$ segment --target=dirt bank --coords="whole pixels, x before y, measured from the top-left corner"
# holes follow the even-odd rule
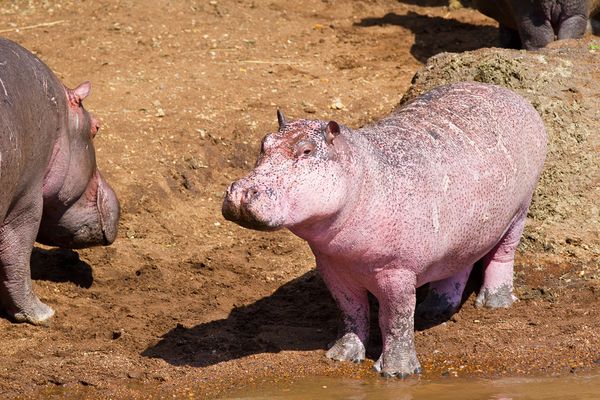
[[[93,2],[5,2],[0,5],[0,33],[34,51],[72,88],[88,78],[94,85],[87,105],[104,123],[96,141],[100,167],[121,198],[123,209],[119,238],[113,246],[75,252],[38,248],[31,259],[36,292],[58,312],[49,328],[17,325],[0,318],[0,391],[4,397],[60,394],[144,397],[187,393],[212,397],[229,388],[263,380],[291,379],[303,375],[362,376],[371,373],[372,360],[356,366],[325,361],[324,350],[336,333],[336,308],[315,272],[308,247],[287,232],[268,234],[246,231],[221,219],[220,204],[225,186],[252,166],[262,136],[276,127],[275,109],[280,106],[288,117],[333,118],[356,128],[387,113],[399,103],[414,74],[430,56],[446,51],[459,52],[497,45],[495,22],[470,9],[449,10],[438,1],[265,0],[170,1],[143,2],[102,0]],[[466,78],[505,84],[530,98],[546,120],[553,140],[549,160],[517,263],[517,293],[522,300],[511,309],[492,312],[474,309],[472,296],[452,320],[429,328],[420,326],[415,340],[427,377],[473,374],[529,374],[589,371],[600,356],[600,263],[598,228],[598,144],[599,53],[597,40],[529,55],[521,52],[477,51],[463,56],[445,55],[434,59],[416,78],[408,97],[438,83]],[[371,359],[377,355],[380,345],[376,340],[369,349]]]

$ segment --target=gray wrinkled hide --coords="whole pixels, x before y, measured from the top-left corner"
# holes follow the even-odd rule
[[[572,39],[582,37],[589,25],[589,17],[596,15],[600,12],[600,0],[502,0],[498,1],[484,0],[473,0],[472,5],[484,14],[498,21],[500,25],[500,37],[501,43],[504,47],[523,48],[531,50],[542,48],[556,39]]]

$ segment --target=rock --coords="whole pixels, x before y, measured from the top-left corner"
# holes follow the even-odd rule
[[[143,372],[139,370],[133,370],[127,372],[127,377],[131,379],[141,379],[143,375]]]

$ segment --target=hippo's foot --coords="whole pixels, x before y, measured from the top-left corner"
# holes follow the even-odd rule
[[[414,374],[421,374],[421,367],[414,349],[408,350],[403,345],[397,345],[385,350],[374,365],[374,369],[382,375],[387,378],[391,377],[406,378]]]
[[[451,301],[447,296],[438,294],[436,291],[430,290],[427,296],[416,308],[416,315],[423,320],[434,321],[446,320],[455,313],[459,306],[460,302]]]
[[[356,363],[362,362],[365,358],[365,347],[357,335],[353,333],[347,333],[336,341],[332,347],[327,351],[326,356],[331,359],[338,361],[352,361]]]
[[[493,291],[486,288],[482,288],[476,299],[475,305],[479,308],[485,307],[490,308],[507,308],[511,306],[513,302],[517,300],[517,297],[513,295],[512,291],[512,287],[509,285],[504,285]]]
[[[15,312],[9,312],[9,314],[15,321],[20,322],[26,322],[30,323],[34,325],[47,325],[48,321],[54,314],[54,310],[46,304],[42,303],[39,299],[35,298],[30,306],[25,309],[20,310]]]

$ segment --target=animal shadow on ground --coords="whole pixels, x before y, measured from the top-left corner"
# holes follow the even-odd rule
[[[337,307],[321,279],[314,270],[285,284],[272,294],[251,304],[233,309],[227,318],[204,323],[188,328],[180,324],[164,335],[159,342],[143,351],[142,356],[163,359],[173,365],[189,365],[199,367],[204,367],[258,353],[275,353],[285,350],[296,350],[303,351],[325,349],[335,340],[339,321]],[[371,319],[370,342],[367,348],[367,358],[376,359],[381,351],[381,337],[377,322],[377,301],[371,297]],[[417,330],[427,329],[446,320],[426,321],[417,319]],[[418,297],[424,296],[418,292]]]
[[[55,282],[71,282],[82,288],[90,288],[93,283],[93,274],[91,266],[80,259],[78,253],[72,250],[64,249],[56,249],[46,250],[34,246],[30,262],[31,268],[31,275],[33,280],[43,280]]]
[[[397,0],[401,3],[402,3],[421,6],[426,7],[435,7],[448,6],[450,1],[451,0]]]
[[[401,3],[416,5],[424,7],[440,7],[449,6],[454,0],[397,0]],[[472,0],[459,0],[458,2],[464,7],[470,7],[472,4]]]
[[[496,47],[500,45],[498,37],[498,29],[494,27],[464,23],[454,19],[448,19],[423,15],[413,12],[409,12],[405,15],[399,15],[395,13],[389,13],[381,17],[373,17],[365,18],[354,24],[357,26],[366,27],[392,25],[401,26],[411,30],[415,36],[415,41],[411,48],[411,54],[423,64],[432,56],[444,52],[461,52],[473,50],[485,47]]]

